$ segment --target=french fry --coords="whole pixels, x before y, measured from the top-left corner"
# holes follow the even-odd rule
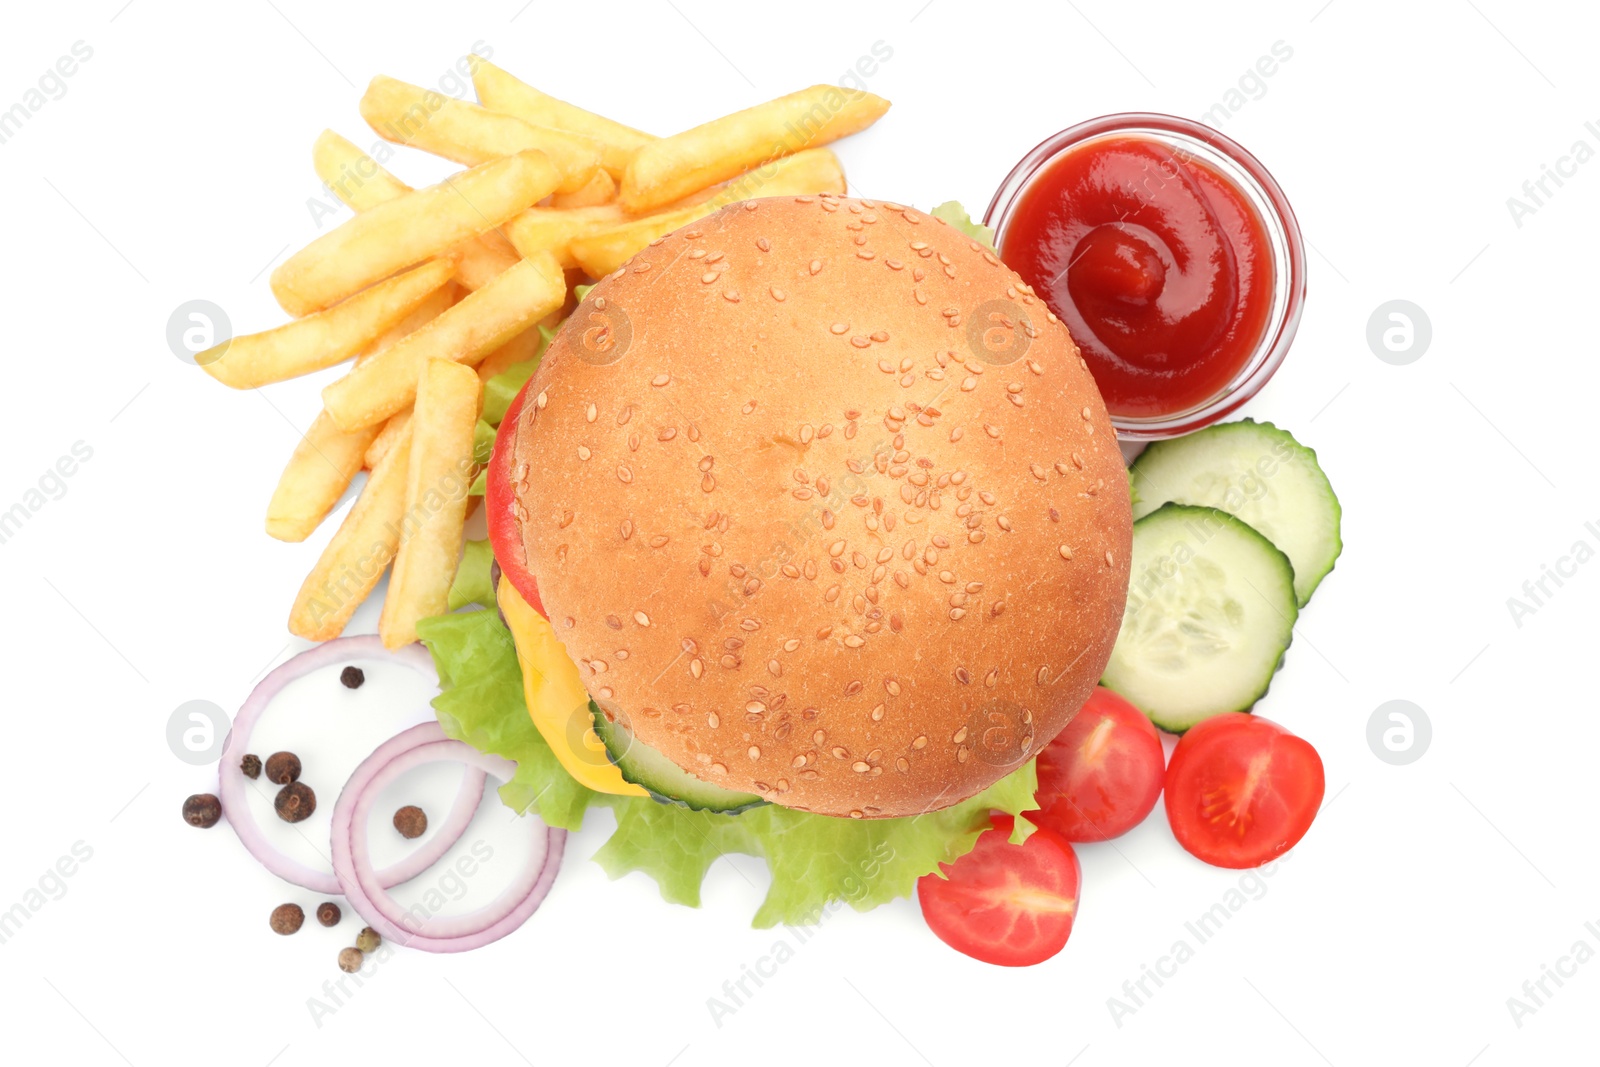
[[[342,202],[357,212],[364,211],[412,191],[410,187],[378,164],[351,142],[330,130],[325,130],[313,145],[313,161],[317,174]],[[491,230],[462,242],[453,249],[461,258],[456,277],[457,282],[474,290],[513,265],[517,257],[509,242]]]
[[[571,193],[558,193],[551,198],[551,207],[558,209],[579,208],[607,204],[615,200],[618,186],[607,170],[597,168],[588,183],[582,188]]]
[[[289,630],[296,635],[317,642],[339,637],[357,607],[370,594],[397,551],[409,469],[410,434],[405,433],[374,470],[337,531],[299,590],[290,612]]]
[[[378,630],[385,646],[392,649],[417,641],[416,623],[421,619],[448,612],[448,591],[459,559],[474,463],[473,440],[479,411],[480,381],[473,369],[449,360],[429,359],[420,374],[414,411],[409,427],[410,441],[404,508],[400,522],[400,540]]]
[[[524,83],[488,61],[475,56],[471,58],[474,84],[480,101],[487,109],[512,115],[526,122],[584,135],[600,143],[602,152],[601,165],[615,179],[620,180],[635,152],[641,147],[657,138],[543,93]]]
[[[532,326],[513,337],[487,356],[476,368],[481,381],[486,383],[492,378],[514,365],[532,360],[539,355],[543,338],[537,326]]]
[[[521,255],[528,257],[544,252],[554,254],[564,269],[579,265],[569,252],[569,244],[578,237],[589,236],[629,222],[629,216],[615,203],[590,207],[564,209],[539,207],[530,208],[505,224],[504,231]]]
[[[439,257],[369,288],[329,308],[264,332],[237,337],[198,355],[196,361],[215,379],[235,389],[255,388],[317,371],[349,359],[368,347],[383,333],[451,281],[459,262],[454,256]]]
[[[584,187],[600,164],[600,145],[586,137],[547,127],[531,125],[515,117],[381,75],[372,80],[360,103],[361,114],[374,131],[387,140],[415,147],[470,166],[530,149],[545,152],[562,176],[557,192],[571,193]]]
[[[382,429],[371,427],[348,433],[338,428],[326,411],[321,411],[298,444],[279,479],[267,509],[266,532],[276,539],[294,542],[303,541],[321,523],[343,495],[355,473],[362,467],[375,468],[374,450],[381,440],[386,451],[404,424],[407,413],[396,414]],[[435,291],[377,339],[367,353],[357,357],[357,365],[375,353],[393,345],[447,309],[454,301],[454,284],[448,284]]]
[[[553,192],[561,180],[553,165],[541,152],[522,152],[471,169],[437,185],[413,191],[367,209],[309,244],[274,270],[271,285],[281,307],[296,316],[318,311],[397,271],[433,257],[480,232],[491,229]]]
[[[772,161],[720,186],[714,195],[677,209],[638,218],[600,232],[571,239],[566,250],[591,278],[602,278],[617,269],[659,237],[710,214],[731,203],[761,197],[834,193],[843,194],[847,188],[838,159],[829,149],[811,149]],[[529,214],[525,213],[507,227],[516,241],[514,229]]]
[[[652,142],[638,149],[622,180],[619,198],[626,211],[640,213],[665,205],[719,182],[726,181],[763,162],[826,144],[870,126],[889,109],[889,102],[873,94],[826,84],[815,86],[715,120],[676,135]]]
[[[379,427],[375,426],[352,432],[356,434],[376,432],[364,454],[363,463],[368,470],[375,469],[397,441],[401,439],[407,431],[413,412],[409,408],[392,416]]]
[[[564,303],[566,293],[565,276],[553,256],[545,255],[522,260],[495,280],[465,298],[416,333],[358,367],[322,391],[324,405],[340,428],[351,431],[375,424],[404,409],[415,397],[418,377],[430,358],[443,358],[474,366],[492,351]]]
[[[353,477],[364,466],[365,456],[378,432],[376,427],[348,433],[339,429],[326,411],[321,411],[295,448],[268,505],[265,530],[269,536],[288,542],[303,542],[317,527],[341,497]]]

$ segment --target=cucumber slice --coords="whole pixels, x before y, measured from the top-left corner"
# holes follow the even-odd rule
[[[621,716],[613,719],[591,701],[596,733],[605,745],[609,757],[627,782],[643,786],[657,802],[679,804],[694,810],[734,815],[767,802],[757,795],[729,790],[701,780],[683,770],[661,752],[637,740]]]
[[[1289,644],[1298,612],[1293,569],[1286,555],[1251,526],[1217,508],[1168,504],[1134,522],[1129,593],[1121,629],[1102,682],[1134,703],[1161,729],[1179,734],[1210,716],[1232,711],[1247,711],[1266,692]]]
[[[1295,590],[1299,606],[1306,605],[1318,584],[1333,568],[1342,548],[1340,532],[1341,507],[1312,450],[1299,444],[1291,434],[1269,423],[1246,420],[1216,425],[1186,436],[1153,444],[1140,455],[1129,470],[1134,492],[1134,517],[1138,520],[1167,502],[1214,507],[1233,514],[1264,535],[1288,556],[1295,570]]]

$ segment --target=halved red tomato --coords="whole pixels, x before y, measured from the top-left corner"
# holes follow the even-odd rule
[[[1310,828],[1324,795],[1325,780],[1322,762],[1314,747],[1277,724],[1249,713],[1233,712],[1206,719],[1184,734],[1172,755],[1165,781],[1165,806],[1174,835],[1184,849],[1205,862],[1221,867],[1239,869],[1257,867],[1291,849]]]
[[[1009,843],[1014,821],[1010,816],[994,816],[993,827],[981,834],[973,850],[951,864],[940,864],[946,878],[932,873],[918,880],[918,897],[926,921],[938,938],[959,951],[981,961],[1002,966],[1030,966],[1056,955],[1068,940],[1076,914],[1081,872],[1072,845],[1051,830],[1037,829],[1022,846]]]
[[[1095,842],[1119,836],[1138,825],[1153,808],[1161,792],[1166,761],[1159,734],[1144,713],[1113,691],[1098,686],[1071,722],[1037,757],[1038,789],[1035,795],[1041,810],[1028,815],[1029,820],[1055,831],[1071,842]]]
[[[503,577],[511,582],[529,606],[542,615],[546,614],[539,596],[535,578],[527,568],[521,525],[516,513],[519,506],[511,467],[515,451],[515,439],[522,410],[530,395],[531,379],[509,406],[498,429],[486,475],[485,511],[491,547]]]

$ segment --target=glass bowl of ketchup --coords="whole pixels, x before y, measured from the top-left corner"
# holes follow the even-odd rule
[[[1279,367],[1294,337],[1304,301],[1306,265],[1303,238],[1285,194],[1258,160],[1232,140],[1203,125],[1177,117],[1150,113],[1123,113],[1090,120],[1049,137],[1015,166],[991,202],[984,221],[995,229],[997,251],[1067,325],[1099,387],[1120,438],[1142,440],[1177,436],[1216,422],[1249,400]]]

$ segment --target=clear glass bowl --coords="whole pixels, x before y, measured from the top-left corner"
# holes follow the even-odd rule
[[[1306,292],[1306,259],[1304,242],[1294,212],[1281,188],[1262,164],[1236,142],[1209,127],[1178,117],[1153,113],[1118,113],[1083,122],[1045,139],[1016,165],[998,189],[983,220],[995,230],[997,247],[1003,250],[1007,226],[1024,191],[1054,157],[1065,151],[1102,138],[1135,136],[1161,141],[1169,145],[1178,159],[1195,158],[1208,165],[1235,184],[1260,217],[1269,239],[1274,278],[1271,310],[1259,342],[1236,376],[1212,397],[1185,410],[1158,416],[1135,417],[1112,414],[1112,421],[1121,439],[1148,440],[1178,436],[1217,422],[1254,397],[1282,362],[1297,331]]]

